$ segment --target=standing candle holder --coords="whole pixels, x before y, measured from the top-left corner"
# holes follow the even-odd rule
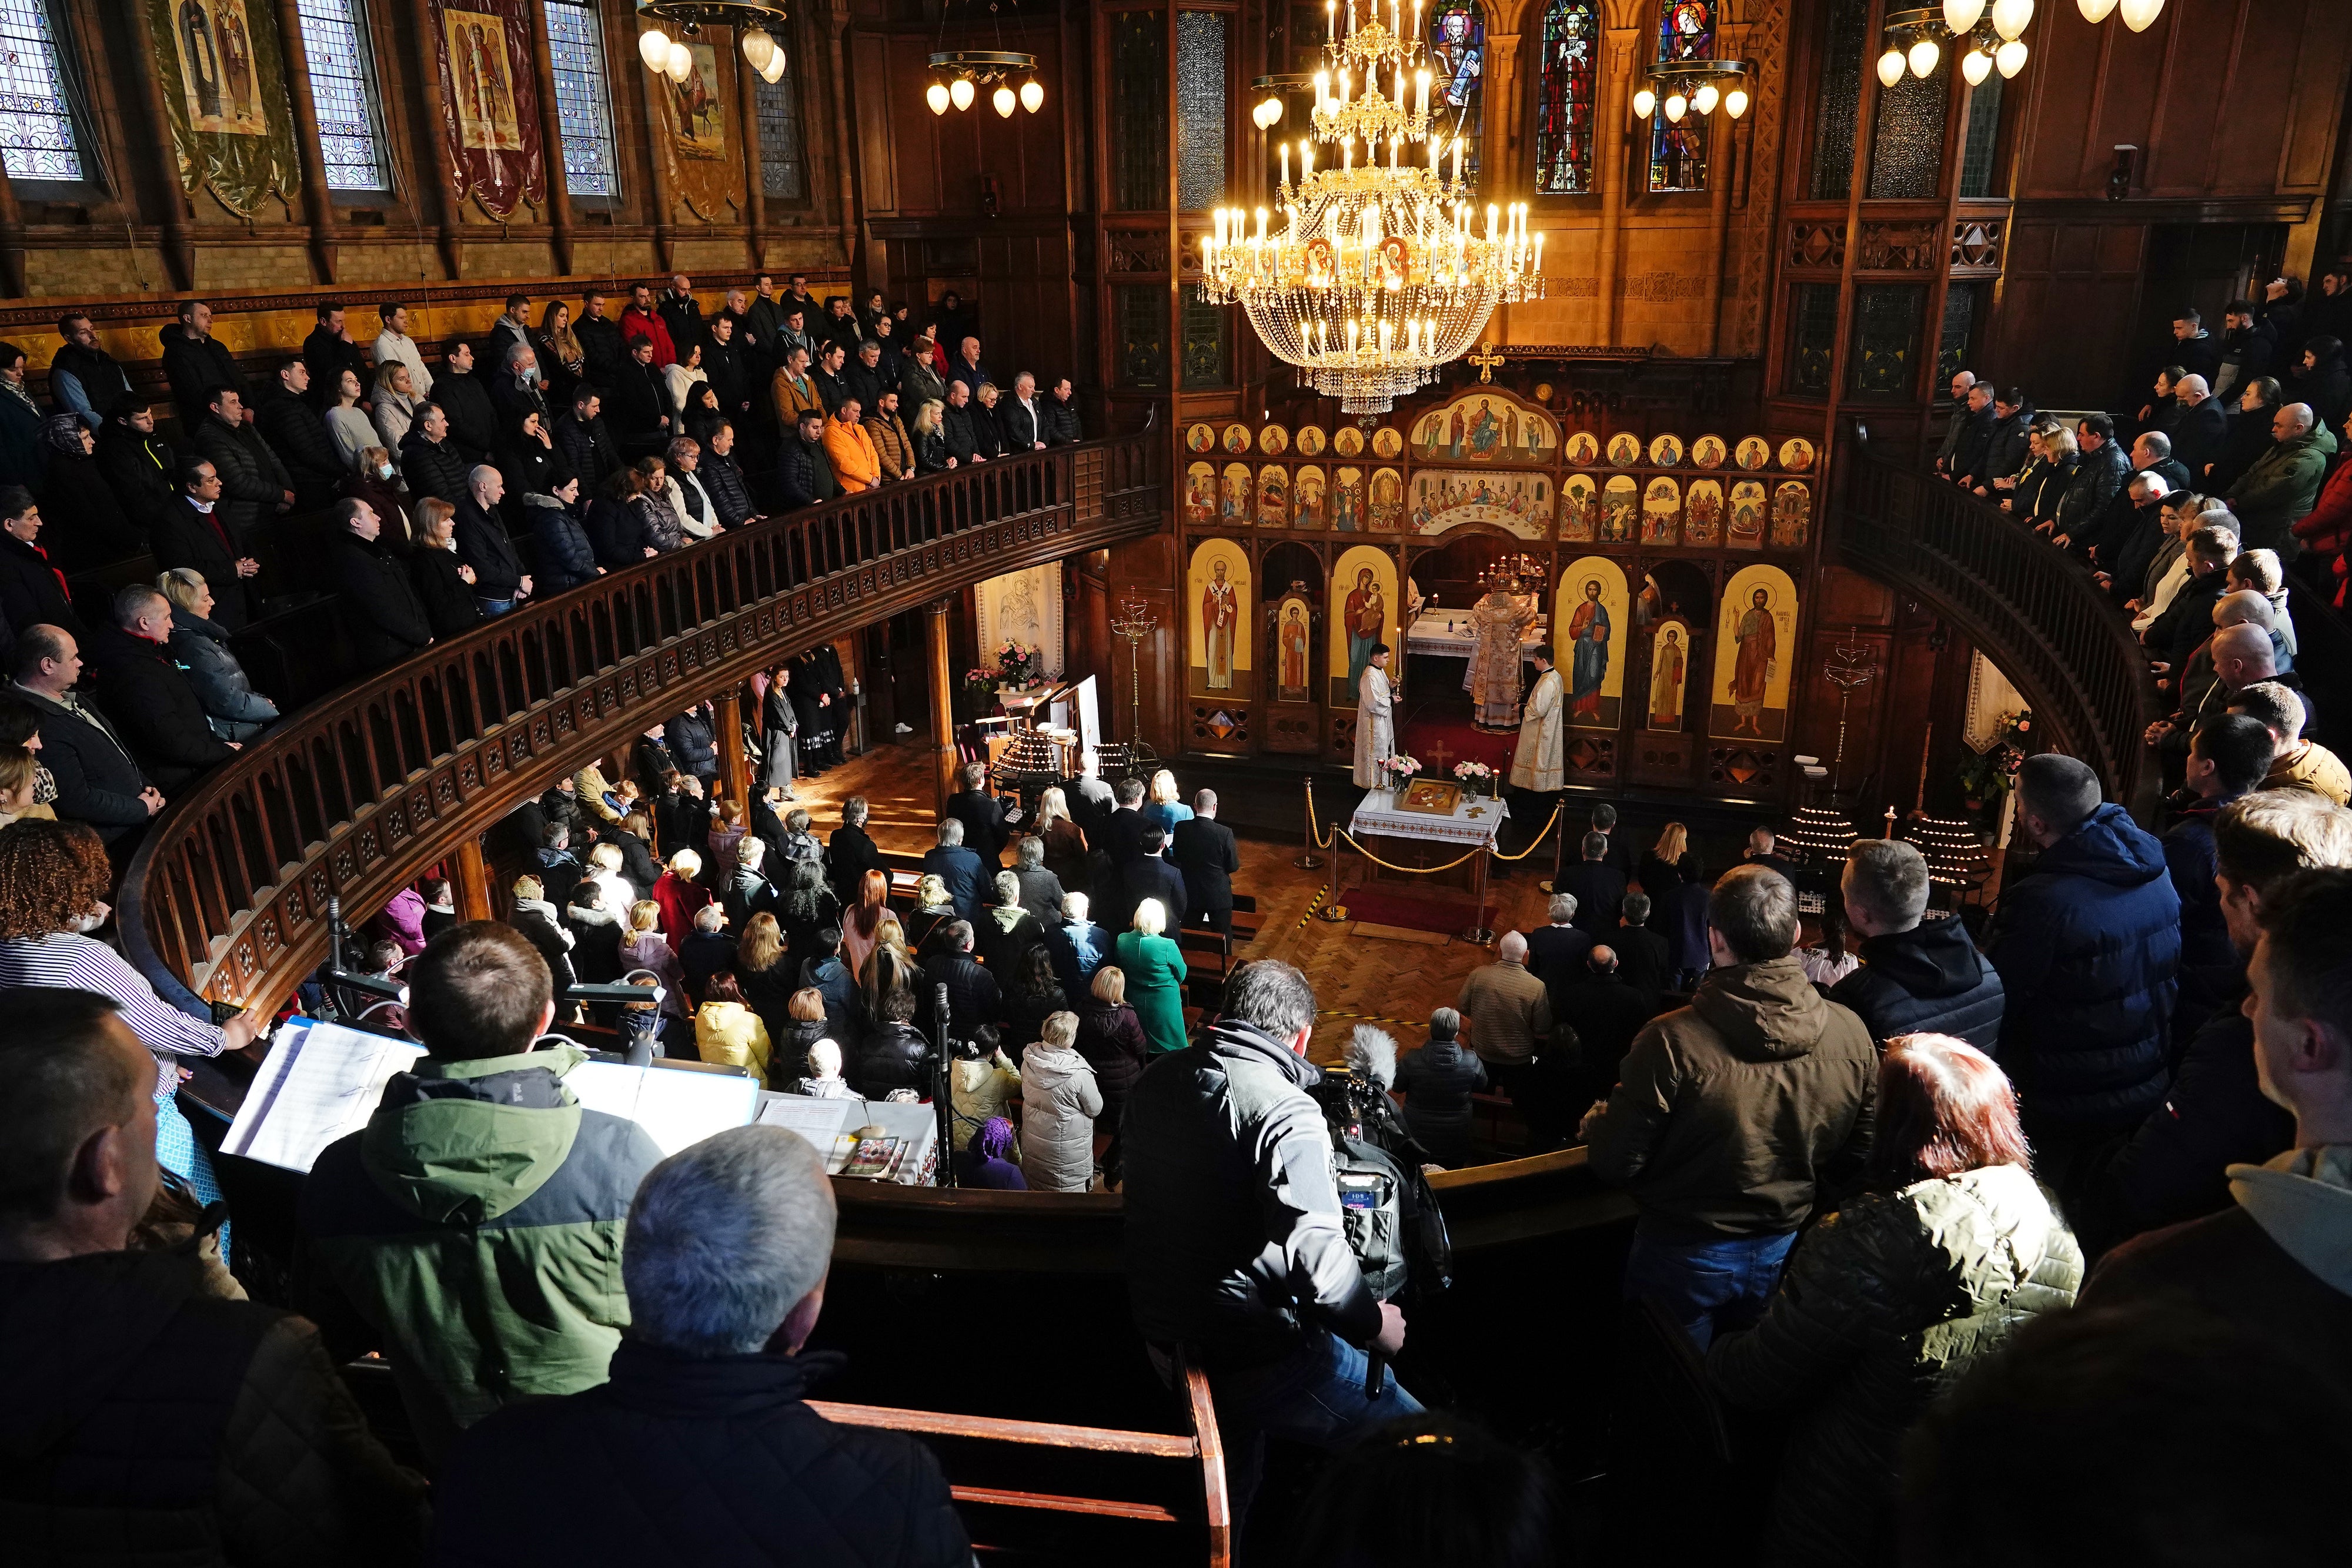
[[[1114,634],[1130,643],[1130,720],[1129,750],[1131,758],[1140,759],[1150,755],[1142,738],[1140,725],[1139,680],[1140,643],[1157,632],[1159,623],[1150,606],[1139,597],[1132,596],[1120,600],[1109,627]]]

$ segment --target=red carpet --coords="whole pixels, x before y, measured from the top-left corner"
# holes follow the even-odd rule
[[[1443,704],[1433,702],[1408,714],[1402,735],[1402,748],[1424,765],[1424,776],[1451,780],[1454,765],[1467,758],[1486,763],[1500,776],[1507,777],[1517,741],[1516,734],[1496,735],[1479,732],[1470,722],[1466,703]]]
[[[1471,927],[1475,912],[1474,903],[1467,899],[1361,887],[1350,891],[1339,899],[1350,920],[1452,936]]]

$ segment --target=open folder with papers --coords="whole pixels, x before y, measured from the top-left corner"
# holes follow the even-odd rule
[[[415,1042],[298,1018],[282,1026],[222,1146],[223,1152],[306,1174],[328,1145],[364,1128],[391,1077],[413,1067],[425,1052]],[[575,1064],[562,1080],[583,1106],[638,1122],[666,1156],[721,1130],[751,1124],[758,1108],[760,1088],[756,1081],[737,1075],[589,1061]]]

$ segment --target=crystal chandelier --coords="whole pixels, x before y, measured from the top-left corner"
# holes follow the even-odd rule
[[[1349,0],[1345,32],[1337,28],[1336,0],[1327,0],[1326,63],[1314,74],[1311,134],[1296,144],[1299,166],[1293,183],[1292,143],[1281,143],[1276,212],[1232,207],[1217,209],[1215,234],[1202,243],[1202,299],[1212,304],[1240,303],[1256,334],[1277,358],[1300,369],[1302,382],[1353,413],[1383,413],[1476,343],[1496,305],[1540,298],[1542,235],[1529,235],[1526,203],[1479,206],[1462,173],[1464,143],[1433,120],[1429,107],[1432,70],[1419,39],[1421,0],[1413,0],[1412,33],[1402,26],[1402,0],[1390,0],[1384,23],[1379,0]],[[1254,116],[1263,129],[1279,118],[1279,100],[1270,99]]]

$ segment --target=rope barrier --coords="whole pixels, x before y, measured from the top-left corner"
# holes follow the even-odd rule
[[[1319,832],[1316,817],[1311,776],[1304,780],[1306,791],[1309,837],[1310,842],[1315,849],[1329,849],[1333,841],[1329,835]]]
[[[1335,827],[1336,834],[1367,859],[1385,869],[1412,874],[1433,874],[1460,866],[1482,852],[1485,846],[1475,847],[1454,861],[1436,867],[1407,867],[1389,862],[1373,854],[1349,831]]]
[[[1506,855],[1497,851],[1495,854],[1495,859],[1507,862],[1516,862],[1528,859],[1541,843],[1559,820],[1563,807],[1561,802],[1556,802],[1551,815],[1545,826],[1522,852],[1516,855]]]

